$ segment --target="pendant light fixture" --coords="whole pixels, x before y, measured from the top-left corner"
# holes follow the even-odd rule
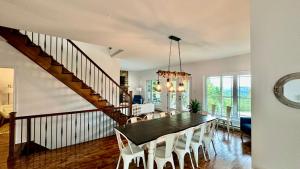
[[[169,36],[170,41],[169,58],[168,70],[166,71],[162,70],[158,70],[157,72],[158,76],[157,86],[156,87],[157,91],[161,91],[161,86],[160,84],[159,77],[166,78],[166,87],[169,93],[170,92],[174,92],[175,90],[175,89],[172,83],[172,79],[178,80],[179,82],[179,84],[177,90],[179,92],[184,92],[184,85],[183,81],[191,76],[191,74],[182,71],[181,53],[180,48],[180,41],[181,39],[175,36],[171,35],[172,36]],[[177,42],[178,49],[178,53],[180,70],[179,72],[175,71],[170,71],[171,62],[172,48],[172,42],[175,41]]]

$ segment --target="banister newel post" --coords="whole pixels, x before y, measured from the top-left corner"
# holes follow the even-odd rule
[[[16,112],[11,112],[9,115],[9,152],[8,161],[12,161],[14,159],[15,155],[14,156],[15,150],[15,124]]]
[[[129,115],[131,118],[132,114],[132,100],[133,102],[132,97],[132,91],[129,91]]]

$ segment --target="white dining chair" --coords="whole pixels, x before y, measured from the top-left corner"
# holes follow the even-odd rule
[[[128,169],[129,167],[130,162],[134,159],[139,158],[137,159],[142,158],[143,162],[144,169],[146,169],[146,163],[145,159],[144,150],[141,148],[133,144],[130,144],[130,143],[126,136],[124,135],[116,129],[115,130],[116,135],[117,139],[118,145],[120,151],[120,155],[118,161],[117,166],[116,168],[118,169],[119,167],[120,161],[122,157],[124,164],[124,169]],[[122,138],[122,137],[127,141],[127,145],[124,144]]]
[[[222,123],[224,127],[226,126],[228,134],[228,138],[229,137],[230,131],[230,129],[232,125],[231,117],[231,113],[232,107],[228,106],[226,108],[226,117],[222,117],[218,118],[217,127],[218,130],[219,123]]]
[[[136,122],[144,120],[140,117],[132,117],[130,118],[126,121],[126,124],[136,123]]]
[[[212,107],[211,115],[213,116],[216,116],[216,105],[214,104],[211,105]]]
[[[129,124],[136,123],[143,120],[142,118],[138,117],[133,117],[129,118],[126,122],[126,124]],[[134,162],[135,163],[137,163],[138,168],[139,166],[139,158],[136,159],[135,157]],[[130,144],[133,145],[135,145],[133,143],[129,141]],[[142,147],[143,147],[143,145],[139,146]]]
[[[207,161],[207,159],[205,153],[204,142],[203,144],[204,139],[204,135],[206,126],[205,124],[202,124],[194,128],[195,129],[199,132],[194,133],[193,138],[192,136],[191,146],[194,156],[196,164],[197,168],[198,167],[199,149],[201,146],[204,157],[205,161]]]
[[[146,114],[148,115],[144,116],[143,120],[152,120],[154,115],[152,114]]]
[[[190,128],[180,132],[179,131],[179,135],[176,140],[174,148],[174,152],[175,152],[178,158],[180,169],[183,169],[184,167],[184,158],[185,154],[189,153],[190,162],[191,160],[192,168],[194,169],[193,161],[192,160],[190,148],[191,142],[193,135],[193,128]],[[181,139],[184,137],[185,135],[185,139]]]
[[[208,132],[204,134],[204,139],[203,139],[205,150],[205,151],[209,152],[210,148],[210,145],[214,146],[213,147],[213,149],[216,156],[217,154],[214,143],[213,139],[215,131],[217,120],[213,120],[211,121],[206,124],[206,128],[208,129]],[[209,156],[208,157],[209,159]]]
[[[158,169],[163,169],[163,168],[167,162],[170,162],[172,166],[173,169],[175,169],[174,161],[173,158],[172,154],[174,146],[174,142],[175,140],[176,134],[169,134],[164,136],[163,136],[158,139],[159,140],[163,140],[164,143],[165,141],[165,145],[163,146],[156,147],[154,160],[155,160]]]
[[[162,118],[167,116],[167,113],[165,112],[161,112],[160,114],[159,112],[160,118]]]

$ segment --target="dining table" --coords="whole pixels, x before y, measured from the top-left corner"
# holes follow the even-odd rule
[[[154,152],[156,145],[156,140],[160,137],[169,134],[173,133],[177,133],[186,129],[195,127],[199,125],[216,119],[216,117],[209,115],[202,115],[199,113],[182,112],[175,115],[165,117],[161,118],[144,121],[139,122],[115,127],[119,131],[127,137],[127,139],[136,145],[141,145],[148,144],[148,161],[147,165],[148,169],[153,169],[154,163]]]

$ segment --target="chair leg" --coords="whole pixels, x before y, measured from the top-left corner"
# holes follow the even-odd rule
[[[180,169],[184,169],[184,155],[178,154],[177,153],[179,163],[179,167]]]
[[[137,167],[139,167],[140,159],[140,157],[137,157],[136,162],[137,160]]]
[[[172,169],[175,169],[174,161],[172,157],[171,163],[172,167]]]
[[[120,154],[118,161],[116,169],[119,169],[119,164],[121,159],[121,155]]]
[[[227,121],[227,127],[228,137],[229,139],[230,129],[230,123],[231,122]]]
[[[161,163],[157,162],[156,165],[157,165],[157,169],[163,169],[165,164],[163,163]]]
[[[123,169],[129,169],[129,165],[130,161],[126,160],[123,160],[124,162],[123,166],[124,164]]]
[[[216,155],[217,155],[215,147],[214,142],[215,141],[211,140],[212,144],[215,154]]]
[[[209,150],[210,145],[210,141],[204,141],[204,147],[203,145],[204,151],[205,153],[204,154],[207,152],[207,157],[206,157],[208,161],[210,159]]]
[[[243,132],[241,130],[241,136],[240,136],[243,144]]]
[[[188,154],[189,154],[190,159],[192,166],[193,169],[194,169],[194,165],[193,162],[190,151]]]
[[[147,167],[146,165],[145,156],[142,157],[144,169],[148,168]]]
[[[206,160],[207,162],[206,152],[204,146],[202,144],[202,150],[205,162]],[[197,162],[197,164],[198,164],[198,163]],[[198,167],[198,166],[197,165],[197,167]]]
[[[199,157],[198,153],[199,154],[197,149],[196,148],[195,146],[193,150],[193,151],[196,164],[197,169],[198,167],[198,155]]]

